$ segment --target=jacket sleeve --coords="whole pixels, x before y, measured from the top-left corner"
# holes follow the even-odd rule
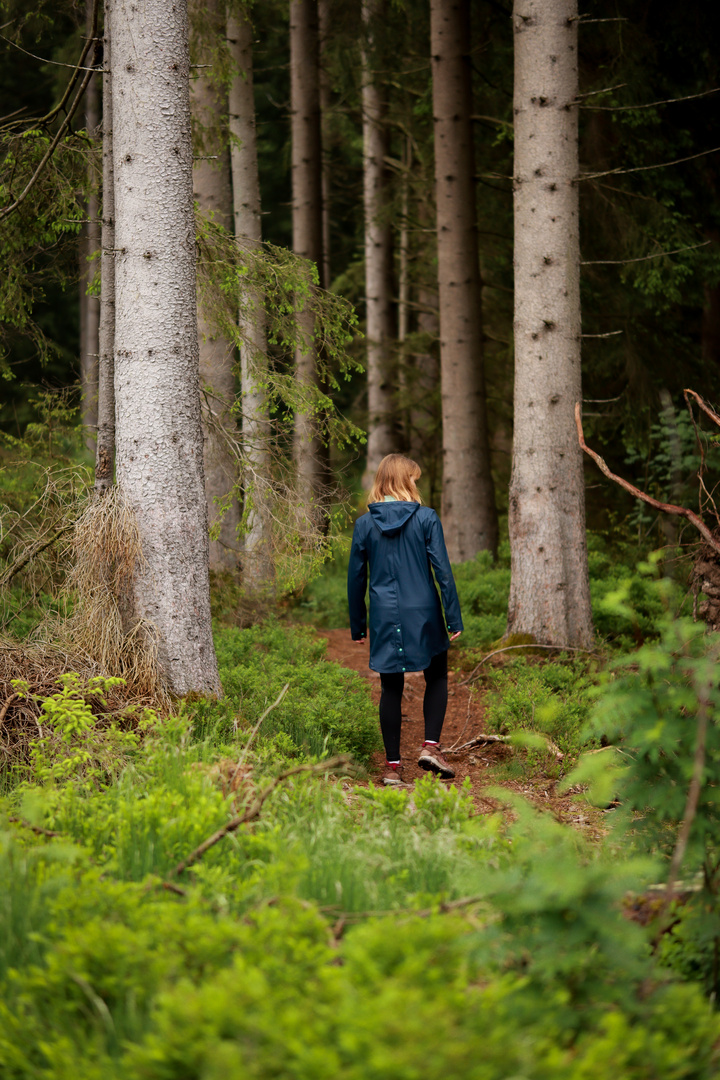
[[[448,630],[452,634],[464,629],[461,614],[459,600],[446,548],[442,526],[437,514],[433,512],[426,528],[426,549],[439,586]]]
[[[367,571],[368,561],[367,552],[364,541],[362,526],[356,523],[353,534],[348,570],[347,587],[351,634],[353,640],[360,640],[367,636],[367,616],[365,598],[367,582]]]

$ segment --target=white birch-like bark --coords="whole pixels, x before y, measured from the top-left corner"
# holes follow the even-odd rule
[[[577,0],[516,0],[513,18],[515,41],[514,135],[515,336],[514,442],[509,514],[512,571],[507,634],[530,634],[540,643],[588,647],[593,637],[589,592],[585,524],[583,464],[574,422],[574,406],[581,397],[581,333],[578,207],[578,107]]]
[[[243,583],[255,589],[267,586],[273,579],[272,525],[268,502],[271,463],[269,442],[270,430],[263,380],[267,361],[267,341],[266,324],[262,297],[250,292],[244,299],[239,315],[239,326],[243,340],[241,347],[242,433],[245,497],[251,508],[246,511],[245,534],[243,540]],[[229,91],[229,117],[235,234],[240,243],[249,247],[258,246],[262,241],[260,188],[258,167],[253,74],[252,27],[246,15],[229,11],[227,21],[228,48],[236,70]]]
[[[115,326],[115,249],[112,78],[111,6],[108,2],[105,9],[103,47],[103,88],[102,151],[103,167],[101,241],[101,285],[98,345],[98,376],[97,437],[94,487],[97,492],[103,492],[114,484],[115,442],[114,346]]]
[[[496,550],[498,530],[490,457],[482,341],[481,292],[477,236],[471,84],[469,0],[431,0],[431,62],[433,90],[441,375],[442,389],[443,453],[442,519],[450,560],[460,562],[472,558],[479,550]]]
[[[155,627],[160,667],[173,693],[221,693],[211,630],[208,561],[208,530],[204,483],[198,352],[187,7],[186,0],[112,0],[113,70],[113,140],[115,177],[116,283],[115,386],[118,484],[137,520],[142,551],[133,582],[134,613]]]
[[[202,404],[205,485],[209,524],[217,526],[219,505],[226,500],[237,480],[237,468],[224,431],[232,438],[236,435],[236,424],[231,410],[236,391],[233,344],[213,327],[211,319],[200,305],[198,313],[200,380],[205,392]],[[198,209],[228,230],[232,230],[232,197],[230,173],[230,153],[226,137],[227,99],[208,68],[198,67],[191,81],[191,111],[198,149],[193,164],[193,187]],[[210,569],[215,572],[232,571],[237,568],[240,550],[237,531],[240,520],[239,502],[233,497],[222,514],[217,539],[210,540]],[[198,7],[206,36],[225,34],[225,0],[190,0],[191,5]],[[201,43],[197,62],[210,64],[215,40]]]
[[[96,447],[95,439],[97,424],[98,371],[100,302],[97,296],[88,295],[87,290],[98,268],[98,261],[92,257],[100,250],[101,236],[99,220],[99,202],[94,172],[92,167],[91,188],[87,206],[87,223],[81,236],[80,251],[81,268],[80,277],[80,313],[81,335],[80,365],[81,375],[81,419],[85,433],[86,448],[94,453]],[[86,128],[91,139],[96,140],[100,123],[100,104],[99,75],[93,75],[87,86],[85,104],[85,120]],[[93,3],[89,0],[86,4],[86,27],[88,36],[92,33],[92,20]],[[93,57],[96,52],[93,48],[88,57]]]
[[[383,87],[375,70],[378,32],[382,29],[385,12],[385,0],[363,0],[362,9],[363,28],[362,79],[364,203],[364,239],[365,261],[368,413],[367,457],[363,485],[369,488],[381,459],[397,450],[394,426],[395,402],[393,371],[393,348],[395,337],[392,232],[388,208],[388,175],[385,160],[389,155],[389,135],[386,119],[386,103]]]
[[[290,87],[291,109],[293,251],[321,267],[323,258],[322,198],[322,149],[319,92],[319,32],[317,0],[290,0]],[[300,498],[314,518],[325,479],[326,450],[321,439],[317,417],[309,411],[300,411],[295,416],[294,451]],[[296,377],[300,385],[311,389],[319,384],[316,348],[312,340],[314,320],[307,308],[299,314],[298,323],[304,341],[295,352]]]

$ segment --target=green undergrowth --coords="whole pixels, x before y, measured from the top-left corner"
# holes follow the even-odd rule
[[[584,742],[583,733],[590,712],[592,688],[597,684],[599,673],[595,661],[562,653],[558,659],[546,660],[522,656],[509,661],[500,669],[490,669],[483,680],[486,725],[489,731],[519,737],[528,732],[535,732],[555,745],[565,757],[576,758]],[[529,746],[523,759],[522,769],[542,768],[548,775],[558,773],[559,765],[554,763],[555,753],[541,742],[535,746]]]
[[[315,636],[273,623],[217,638],[223,676],[234,678],[235,710],[190,700],[165,719],[145,710],[134,734],[104,723],[86,706],[106,688],[71,678],[43,703],[43,728],[15,788],[0,801],[0,1072],[4,1080],[200,1080],[377,1078],[577,1080],[708,1080],[717,1074],[720,1018],[714,1010],[713,956],[717,953],[716,856],[720,692],[716,688],[717,645],[688,624],[667,624],[663,638],[608,671],[599,687],[589,690],[585,739],[612,739],[616,748],[586,757],[568,782],[589,785],[589,798],[616,793],[628,804],[607,821],[613,826],[606,844],[593,843],[502,789],[491,790],[501,810],[478,815],[468,785],[449,786],[429,775],[403,791],[360,786],[349,773],[297,774],[278,783],[253,820],[222,837],[184,871],[177,867],[236,814],[242,815],[288,763],[318,761],[281,726],[248,748],[247,736],[288,671],[308,663],[332,671]],[[663,880],[693,768],[697,716],[706,716],[707,766],[689,835],[684,878],[703,872],[708,888],[682,894],[663,926],[644,927],[624,914],[651,883]],[[574,660],[538,667],[524,658],[502,673],[504,699],[518,712],[531,680],[539,699],[555,696],[579,726],[570,688],[584,673]],[[285,699],[302,714],[310,707],[300,692]],[[253,674],[262,662],[266,686],[258,689]]]
[[[675,568],[677,580],[658,578],[657,560],[638,563],[638,550],[628,545],[609,546],[603,537],[590,533],[588,537],[590,585],[594,624],[599,639],[616,649],[632,648],[649,638],[656,639],[668,611],[678,611],[685,592],[683,563]],[[494,563],[489,552],[480,552],[474,559],[453,567],[465,626],[461,640],[464,650],[471,650],[463,665],[470,665],[503,638],[507,622],[507,605],[510,586],[510,551],[508,542],[504,540]],[[295,602],[294,614],[318,627],[340,628],[348,626],[346,587],[348,551],[338,546],[334,557]]]
[[[220,701],[196,702],[191,705],[198,736],[212,735],[215,740],[231,740],[239,730],[246,735],[263,711],[275,702],[287,684],[288,689],[280,704],[268,714],[257,736],[266,753],[290,757],[346,752],[363,764],[380,745],[376,713],[365,679],[337,664],[325,660],[326,642],[307,627],[287,627],[271,616],[259,625],[247,629],[217,628],[214,635],[224,697]]]

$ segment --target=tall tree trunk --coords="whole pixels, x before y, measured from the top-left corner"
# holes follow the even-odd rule
[[[469,0],[431,0],[431,57],[435,143],[435,165],[443,440],[443,474],[442,519],[450,559],[459,562],[472,558],[479,550],[496,550],[498,528],[491,469],[482,345],[481,293],[477,236],[471,85]]]
[[[100,309],[99,298],[87,294],[88,288],[98,268],[97,260],[90,261],[100,248],[99,203],[94,163],[90,172],[91,187],[87,205],[87,224],[83,227],[80,244],[80,323],[81,327],[80,354],[81,388],[81,415],[87,449],[94,452],[96,448],[98,377],[98,341]],[[91,139],[96,139],[100,123],[100,95],[97,75],[92,75],[87,87],[85,99],[85,125]],[[86,26],[88,35],[92,33],[93,17],[93,3],[88,0],[86,7]],[[89,56],[96,54],[94,49]]]
[[[98,354],[97,438],[95,472],[95,490],[100,493],[112,486],[114,479],[115,441],[114,348],[115,326],[115,205],[114,194],[112,72],[112,57],[111,4],[106,2],[104,22],[103,55],[103,82],[102,156],[103,164],[101,245],[101,283]]]
[[[320,280],[322,288],[326,290],[330,288],[331,274],[331,164],[328,152],[328,137],[329,117],[332,101],[330,77],[328,71],[328,44],[330,29],[330,0],[318,0],[319,42],[320,56],[319,89],[321,120],[321,137],[322,147],[321,172],[323,259]]]
[[[363,0],[362,13],[364,30],[362,60],[363,153],[364,163],[364,243],[365,253],[368,425],[367,458],[363,486],[369,487],[382,457],[397,450],[394,426],[395,399],[392,367],[395,336],[392,233],[388,204],[388,175],[385,160],[389,153],[389,136],[386,120],[386,105],[384,89],[377,73],[377,44],[386,12],[385,0]]]
[[[205,485],[209,523],[217,526],[218,506],[226,500],[237,479],[237,467],[223,430],[233,437],[236,427],[231,408],[235,398],[234,352],[232,343],[214,330],[206,312],[200,307],[198,327],[201,386],[208,389],[202,403]],[[227,101],[217,83],[200,67],[198,76],[191,81],[191,106],[197,151],[193,166],[194,195],[200,210],[228,230],[232,230],[232,198],[230,174],[230,154],[227,138]],[[210,541],[210,569],[216,572],[231,571],[237,568],[239,553],[238,529],[240,514],[237,498],[232,498],[219,523],[218,538]],[[210,64],[217,41],[226,35],[224,0],[190,0],[191,5],[198,7],[203,23],[198,61]]]
[[[578,111],[577,0],[516,0],[513,18],[515,38],[515,184],[515,369],[513,458],[509,516],[512,568],[507,634],[530,634],[541,643],[588,647],[593,634],[589,592],[585,523],[583,464],[574,422],[574,404],[581,399],[578,195]]]
[[[270,455],[270,430],[263,381],[267,360],[267,338],[262,297],[249,294],[239,314],[239,325],[243,339],[241,347],[242,429],[246,509],[243,564],[243,582],[255,590],[267,585],[273,578],[272,525],[269,509]],[[253,74],[252,25],[243,13],[235,15],[228,12],[227,35],[230,54],[236,68],[229,91],[229,114],[235,234],[240,243],[252,247],[261,244],[261,207],[257,152]]]
[[[292,154],[293,248],[296,253],[321,267],[323,258],[322,202],[322,149],[319,95],[319,35],[317,0],[290,0],[290,81]],[[311,412],[300,412],[296,415],[294,449],[300,497],[305,505],[317,509],[319,496],[325,480],[325,452],[317,420]],[[305,342],[297,348],[295,358],[297,380],[310,388],[318,382],[316,349],[312,339],[314,324],[312,315],[304,310],[297,319]]]
[[[434,350],[439,335],[438,314],[437,310],[438,298],[436,290],[421,285],[418,290],[418,305],[417,328],[427,342],[424,351],[413,356],[410,420],[410,456],[422,462],[423,471],[429,483],[431,506],[440,487],[441,457],[438,451],[442,428],[438,396],[439,366],[437,356]]]
[[[209,545],[204,482],[198,351],[187,8],[186,0],[134,0],[133,4],[112,0],[113,70],[113,135],[115,174],[116,278],[115,373],[118,483],[136,518],[143,553],[135,568],[133,595],[137,616],[155,626],[160,666],[173,693],[221,692],[211,630],[208,563]]]

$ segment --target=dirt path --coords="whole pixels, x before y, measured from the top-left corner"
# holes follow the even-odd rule
[[[491,813],[499,804],[485,793],[490,786],[502,786],[529,799],[540,808],[550,810],[559,820],[573,825],[588,835],[598,837],[605,833],[604,814],[577,797],[556,794],[556,781],[540,773],[515,781],[497,775],[500,766],[512,756],[513,751],[505,745],[496,743],[453,754],[449,758],[457,774],[452,784],[461,784],[467,776],[471,782],[473,799],[479,813]],[[451,646],[448,707],[441,743],[445,750],[468,741],[485,730],[483,697],[461,683],[465,673],[452,671],[454,650]],[[424,681],[422,672],[406,673],[403,700],[403,720],[400,751],[404,762],[404,780],[411,784],[424,773],[417,765],[424,734],[422,708]],[[368,680],[374,702],[378,705],[380,696],[380,677],[368,668],[368,645],[354,644],[347,629],[317,631],[328,641],[327,658],[356,672]],[[380,751],[374,757],[370,768],[371,780],[379,783],[385,767],[385,755]]]

